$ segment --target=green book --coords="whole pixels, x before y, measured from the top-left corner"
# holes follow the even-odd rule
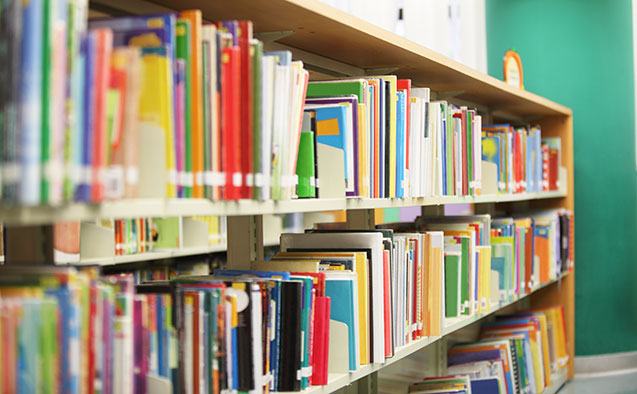
[[[203,143],[204,147],[203,158],[203,166],[204,175],[210,172],[212,167],[211,162],[211,138],[212,124],[211,103],[212,99],[211,82],[211,64],[210,53],[212,49],[209,41],[203,40],[202,43],[202,62],[203,84],[202,88],[203,110]],[[204,198],[212,198],[212,190],[205,180],[205,175],[204,177]]]
[[[470,282],[471,280],[469,267],[470,263],[470,241],[469,237],[464,237],[458,237],[461,238],[461,314],[466,315],[470,315],[471,310],[470,299]]]
[[[473,172],[473,145],[472,130],[474,114],[474,111],[466,110],[466,119],[467,125],[466,129],[467,137],[467,164],[468,172],[467,170],[468,192],[469,195],[474,195],[472,186],[474,181]]]
[[[327,81],[317,81],[308,83],[307,93],[307,97],[320,97],[333,96],[352,95],[356,95],[359,103],[365,102],[364,96],[365,92],[366,81],[362,80]]]
[[[460,316],[460,254],[453,253],[447,253],[444,258],[445,266],[445,317],[450,318]]]
[[[176,23],[176,51],[177,59],[183,60],[186,65],[184,72],[185,82],[185,103],[184,107],[185,129],[184,153],[185,163],[184,174],[178,174],[178,183],[183,187],[183,197],[192,197],[193,176],[192,167],[193,162],[192,153],[192,119],[191,115],[192,111],[191,94],[192,85],[191,66],[191,41],[190,37],[191,31],[190,21],[186,19],[178,19]]]
[[[43,299],[40,311],[41,326],[40,327],[40,369],[41,375],[39,392],[44,393],[52,393],[57,384],[57,339],[56,335],[57,329],[57,321],[58,305],[55,299],[47,297]]]
[[[43,26],[42,49],[42,103],[41,110],[42,124],[41,143],[41,178],[40,195],[41,203],[48,204],[50,197],[50,182],[46,170],[51,159],[50,148],[53,118],[52,113],[54,104],[52,98],[53,91],[52,68],[53,59],[54,21],[55,13],[53,9],[54,2],[51,0],[43,0]]]
[[[254,177],[253,198],[256,200],[263,200],[263,185],[262,150],[262,110],[262,98],[263,89],[262,70],[263,42],[256,40],[252,40],[250,48],[251,53],[252,87],[252,98],[253,120],[252,124],[253,128],[252,137],[253,169]]]
[[[298,153],[297,157],[296,172],[298,179],[297,194],[299,198],[316,198],[315,177],[315,160],[314,133],[311,131],[302,131],[300,140]]]

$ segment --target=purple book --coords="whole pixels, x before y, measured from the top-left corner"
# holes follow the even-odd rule
[[[147,304],[146,295],[136,295],[134,301],[133,323],[134,343],[134,393],[143,393],[147,392],[147,387],[146,382],[148,367],[148,354],[147,311],[145,311]]]
[[[470,352],[454,354],[449,354],[447,358],[447,362],[449,366],[453,365],[469,363],[479,361],[490,360],[494,360],[501,359],[501,355],[500,350],[496,349],[489,350]]]
[[[354,159],[353,161],[354,165],[354,191],[349,191],[345,194],[349,197],[355,197],[359,196],[359,161],[358,159],[359,155],[358,138],[359,140],[358,131],[358,99],[356,95],[342,95],[344,96],[326,97],[306,98],[305,105],[332,105],[346,102],[351,104],[352,110],[353,145]]]

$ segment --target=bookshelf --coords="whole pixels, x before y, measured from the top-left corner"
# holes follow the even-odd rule
[[[150,253],[146,256],[123,256],[105,260],[85,262],[95,264],[114,264],[160,258],[166,258],[228,250],[228,267],[242,269],[250,261],[262,257],[268,235],[264,234],[262,215],[269,214],[347,210],[348,228],[375,228],[375,209],[384,208],[421,206],[423,210],[448,204],[475,204],[477,211],[494,211],[511,206],[523,209],[574,208],[573,125],[571,109],[483,74],[403,38],[315,0],[235,0],[231,1],[171,0],[95,0],[90,3],[93,8],[104,13],[143,14],[195,8],[201,9],[205,20],[250,19],[267,50],[290,49],[295,59],[302,60],[314,79],[381,74],[392,74],[412,80],[413,85],[430,87],[434,98],[477,108],[487,121],[530,122],[541,125],[543,136],[561,138],[563,175],[559,191],[502,195],[393,199],[370,199],[352,198],[275,201],[243,201],[214,202],[202,199],[138,199],[110,201],[97,205],[72,203],[58,206],[0,206],[0,220],[7,226],[30,226],[38,229],[56,221],[108,218],[228,215],[227,245],[205,249]],[[386,366],[426,347],[440,342],[444,337],[507,307],[517,307],[523,302],[535,308],[559,304],[564,306],[568,342],[569,368],[553,378],[555,383],[546,393],[556,392],[566,380],[573,377],[574,343],[574,274],[570,273],[542,286],[531,293],[486,314],[472,316],[445,328],[441,337],[428,338],[414,342],[398,350],[394,357],[381,364],[369,364],[352,373],[330,375],[328,385],[308,388],[304,393],[330,393],[370,376]],[[41,243],[41,238],[33,231],[32,244]]]

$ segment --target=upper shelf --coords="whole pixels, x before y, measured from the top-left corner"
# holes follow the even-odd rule
[[[410,78],[415,86],[429,87],[443,96],[448,95],[467,102],[480,104],[495,113],[500,112],[526,118],[551,115],[571,115],[572,111],[566,107],[524,90],[514,87],[435,52],[411,41],[316,0],[218,0],[214,1],[192,0],[151,0],[153,4],[161,5],[155,11],[165,8],[176,10],[201,9],[205,20],[249,19],[253,21],[255,32],[264,33],[292,31],[290,35],[280,38],[275,42],[351,66],[350,75],[389,73],[397,75],[402,78]],[[133,13],[141,13],[153,9],[146,0],[122,1],[94,0],[94,3],[109,4]],[[146,7],[135,5],[135,1],[145,3]]]
[[[365,209],[471,203],[493,203],[521,201],[564,197],[568,195],[566,190],[505,195],[455,196],[390,199],[341,198],[333,199],[300,199],[284,201],[255,201],[251,200],[231,201],[212,201],[204,199],[135,199],[112,201],[107,201],[101,204],[88,204],[74,203],[57,206],[0,206],[0,222],[19,225],[50,223],[57,221],[88,220],[99,218],[162,217],[191,216],[236,216],[329,211],[351,209]]]

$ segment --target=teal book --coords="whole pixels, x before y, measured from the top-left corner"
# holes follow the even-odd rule
[[[355,286],[356,277],[354,273],[346,272],[332,272],[328,271],[326,274],[325,295],[335,301],[332,304],[330,315],[330,319],[347,324],[348,330],[349,368],[351,372],[357,370],[359,365],[357,325],[357,314],[355,298],[357,292]]]

